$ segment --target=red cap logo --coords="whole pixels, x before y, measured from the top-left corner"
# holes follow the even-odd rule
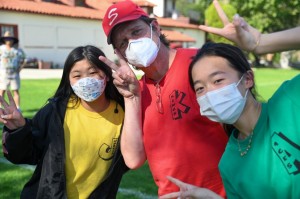
[[[105,14],[104,18],[102,22],[103,29],[107,37],[107,43],[111,45],[111,37],[110,39],[112,29],[117,25],[124,22],[135,20],[141,17],[142,16],[147,16],[148,18],[148,14],[141,8],[129,0],[125,1],[122,1],[112,5],[108,8]]]

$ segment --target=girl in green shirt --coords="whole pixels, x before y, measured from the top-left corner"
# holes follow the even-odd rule
[[[229,137],[227,146],[219,164],[219,168],[227,194],[227,198],[279,198],[300,198],[300,116],[299,112],[300,106],[300,75],[282,84],[268,102],[262,104],[256,100],[254,86],[254,75],[246,58],[240,49],[231,45],[220,43],[207,43],[198,52],[191,64],[189,69],[190,83],[195,90],[200,108],[200,113],[211,120],[222,123]],[[186,197],[199,198],[221,198],[217,194],[205,189],[186,184],[176,179],[169,177],[169,179],[180,187],[182,191],[166,195],[160,198]]]

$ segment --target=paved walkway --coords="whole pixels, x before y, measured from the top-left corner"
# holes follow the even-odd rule
[[[33,69],[25,68],[21,70],[20,75],[21,79],[42,79],[59,78],[59,80],[62,76],[63,69]],[[142,76],[143,72],[142,71],[138,71],[134,70],[135,74],[139,76]]]
[[[33,69],[25,68],[21,70],[20,75],[21,79],[42,79],[57,78],[61,78],[63,70],[64,69]]]

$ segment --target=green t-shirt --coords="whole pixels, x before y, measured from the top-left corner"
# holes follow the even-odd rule
[[[267,103],[262,104],[262,111],[258,121],[253,132],[252,142],[251,147],[246,155],[241,157],[237,140],[233,132],[230,138],[225,151],[219,164],[220,172],[223,180],[228,199],[236,198],[251,199],[299,199],[300,197],[300,74],[293,79],[282,84],[281,86]],[[245,150],[249,143],[250,135],[248,138],[240,142],[240,147]]]

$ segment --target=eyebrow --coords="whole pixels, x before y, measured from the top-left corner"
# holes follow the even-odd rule
[[[69,72],[72,73],[78,72],[78,73],[82,71],[79,70],[74,70],[72,71]],[[93,66],[89,66],[89,68],[87,70],[95,69],[96,70]]]
[[[119,29],[124,29],[125,27],[128,28],[128,32],[134,31],[134,30],[143,28],[143,25],[141,24],[136,24],[130,25],[131,24],[127,25],[121,25],[116,27],[114,31],[117,32],[118,32]],[[122,41],[117,42],[119,41],[114,42],[117,44],[118,43]]]
[[[216,71],[212,73],[209,75],[210,78],[220,74],[225,74],[225,72],[221,71]]]
[[[225,74],[225,72],[220,71],[216,71],[208,75],[209,78],[211,78],[217,75],[221,74]],[[201,82],[200,80],[195,80],[197,81],[193,81],[193,83],[194,85],[198,83],[202,83]]]

